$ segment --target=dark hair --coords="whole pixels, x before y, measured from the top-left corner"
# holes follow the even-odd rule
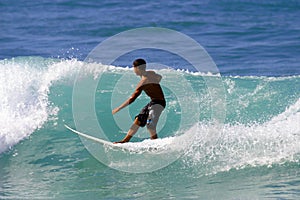
[[[135,67],[140,67],[138,66],[146,68],[146,61],[144,59],[138,58],[140,59],[136,59],[133,63],[134,68]]]

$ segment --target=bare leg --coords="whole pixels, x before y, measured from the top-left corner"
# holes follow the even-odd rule
[[[164,107],[158,104],[154,104],[156,105],[152,105],[151,108],[153,111],[151,118],[152,120],[150,124],[147,124],[147,128],[150,134],[150,138],[152,139],[156,139],[158,138],[156,128],[159,118],[164,108]]]
[[[127,134],[124,138],[124,139],[118,142],[113,142],[116,143],[124,143],[129,142],[133,135],[138,131],[139,127],[136,123],[136,120],[132,125],[130,129],[128,130]]]
[[[158,137],[157,136],[156,129],[154,129],[148,128],[148,130],[150,134],[150,138],[153,139],[157,139]]]

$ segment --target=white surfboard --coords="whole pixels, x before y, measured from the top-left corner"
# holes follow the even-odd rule
[[[96,137],[91,136],[73,129],[66,125],[64,125],[65,127],[74,133],[85,138],[101,144],[112,148],[115,149],[126,150],[124,151],[135,153],[139,153],[139,154],[144,152],[151,153],[157,153],[163,151],[165,148],[167,144],[168,147],[168,144],[173,140],[171,140],[167,138],[165,139],[167,143],[163,143],[161,144],[158,142],[162,140],[163,139],[158,139],[154,141],[150,140],[147,140],[143,142],[133,143],[126,143],[122,144],[122,143],[115,144],[109,141],[104,140]]]
[[[115,144],[109,141],[108,141],[98,138],[88,135],[84,133],[82,133],[78,131],[73,129],[66,125],[64,125],[65,127],[74,133],[76,133],[76,134],[88,139],[102,144],[105,145],[109,145],[107,146],[122,148],[119,144]]]

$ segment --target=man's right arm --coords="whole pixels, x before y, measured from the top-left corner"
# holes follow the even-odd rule
[[[133,102],[134,102],[137,97],[141,94],[142,90],[142,88],[140,87],[136,89],[134,93],[133,93],[129,99],[128,99],[122,104],[118,107],[113,110],[112,113],[113,114],[117,113],[118,112],[122,109],[124,108]]]
[[[128,101],[128,104],[130,104],[135,101],[137,97],[141,94],[142,90],[142,86],[141,86],[139,87],[138,87],[127,101]]]

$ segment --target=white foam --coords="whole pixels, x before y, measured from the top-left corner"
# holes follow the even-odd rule
[[[151,153],[157,154],[160,153],[166,153],[166,152],[171,150],[171,145],[174,139],[174,137],[170,137],[166,138],[162,138],[154,140],[147,139],[141,142],[132,142],[121,144],[116,144],[118,145],[122,145],[122,150],[125,150],[129,152],[130,153],[136,154]]]
[[[286,111],[278,115],[266,123],[260,124],[246,125],[242,124],[230,125],[229,124],[222,126],[214,124],[199,123],[197,127],[194,127],[194,136],[189,139],[194,141],[186,150],[183,162],[188,166],[199,169],[200,174],[211,174],[232,169],[238,169],[250,166],[260,166],[265,165],[270,166],[287,162],[299,162],[300,148],[300,98],[296,103],[287,108]]]
[[[72,61],[50,62],[45,60],[30,58],[32,59],[21,59],[4,60],[0,64],[0,145],[0,154],[31,134],[36,130],[42,127],[44,123],[48,120],[49,116],[56,115],[59,110],[57,107],[51,106],[49,105],[48,96],[51,85],[58,80],[72,71],[74,67]],[[48,67],[37,67],[38,65],[43,66],[46,62]]]

